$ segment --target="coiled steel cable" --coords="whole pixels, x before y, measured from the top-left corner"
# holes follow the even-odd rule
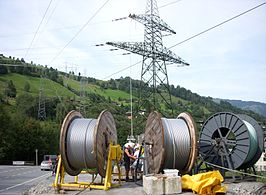
[[[93,155],[93,136],[94,130],[97,120],[95,119],[86,119],[82,118],[82,119],[74,119],[69,127],[67,134],[67,157],[69,161],[71,166],[76,169],[80,168],[81,167],[88,168],[92,168],[96,167],[97,163]]]
[[[189,160],[191,141],[189,130],[187,125],[185,121],[181,119],[170,119],[162,118],[162,122],[164,129],[164,139],[165,159],[164,168],[175,168],[179,170],[183,170],[186,166]]]
[[[249,134],[250,140],[250,146],[248,154],[244,162],[244,163],[248,162],[255,156],[258,146],[257,134],[256,131],[252,125],[248,122],[244,120],[243,121],[247,128]]]

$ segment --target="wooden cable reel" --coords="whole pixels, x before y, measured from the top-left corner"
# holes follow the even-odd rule
[[[97,170],[102,177],[105,177],[106,172],[105,168],[108,155],[108,148],[110,143],[117,144],[117,133],[114,119],[111,113],[106,110],[101,112],[97,119],[91,119],[83,118],[79,112],[73,110],[67,114],[64,120],[61,128],[60,139],[60,152],[62,159],[63,164],[66,171],[69,175],[75,176],[79,174],[83,169],[90,168],[97,168]]]
[[[144,136],[145,142],[151,144],[151,148],[147,151],[148,173],[158,173],[165,168],[178,169],[182,173],[189,173],[194,165],[197,153],[196,126],[192,117],[187,113],[180,113],[176,119],[170,119],[162,118],[160,113],[156,112],[152,112],[148,117],[145,129],[145,134]],[[179,162],[182,162],[182,166],[180,166]],[[186,134],[182,134],[185,130]],[[182,159],[182,155],[186,157]]]

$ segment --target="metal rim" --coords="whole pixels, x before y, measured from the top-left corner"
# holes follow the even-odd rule
[[[72,121],[78,118],[83,118],[81,114],[78,112],[74,110],[71,110],[66,116],[63,122],[61,127],[60,138],[60,152],[63,164],[65,169],[67,173],[73,176],[74,176],[78,175],[81,171],[83,169],[76,169],[71,166],[68,159],[66,153],[67,155],[67,146],[66,141],[68,128]]]

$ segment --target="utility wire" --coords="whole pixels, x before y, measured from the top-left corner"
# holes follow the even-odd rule
[[[26,56],[27,56],[30,49],[31,48],[37,34],[40,28],[41,24],[42,24],[45,17],[49,9],[52,2],[52,0],[50,0],[48,7],[47,7],[45,12],[40,23],[39,24],[32,40],[30,44],[30,45],[27,50],[24,58],[26,58]]]
[[[264,176],[257,175],[249,173],[243,172],[236,170],[231,169],[221,166],[214,164],[206,161],[202,161],[205,163],[211,166],[222,169],[232,172],[241,174],[250,176],[259,178],[266,179],[266,177]]]
[[[172,2],[171,2],[164,5],[157,7],[160,8],[164,8],[165,7],[179,2],[183,0],[177,0]]]
[[[56,3],[56,4],[51,12],[51,14],[49,15],[47,20],[44,26],[44,27],[47,26],[47,25],[52,17],[60,1],[61,0],[57,0]],[[42,30],[41,33],[42,33],[46,30]]]
[[[258,8],[266,4],[266,2],[263,3],[250,9],[235,16],[220,23],[214,26],[203,31],[188,38],[168,48],[169,49],[170,49],[177,46],[194,38],[205,33],[218,27],[241,16]]]
[[[72,26],[60,27],[51,28],[46,30],[42,30],[41,32],[50,31],[55,31],[68,29],[72,29],[82,26],[80,25],[76,25]],[[97,22],[89,24],[91,25],[95,25],[99,24],[108,23],[121,20],[123,19],[127,19],[129,17],[124,17],[120,18],[111,20],[104,20]],[[26,32],[24,33],[17,34],[5,35],[0,35],[0,38],[13,37],[19,36],[30,35],[34,34],[33,32],[29,33],[31,32],[26,33]],[[183,0],[177,0],[172,2],[171,2],[158,7],[158,9],[163,8],[168,6],[179,2]],[[52,11],[52,12],[49,17],[48,20],[49,21],[54,12],[57,7],[58,3],[57,3],[55,7]],[[45,26],[46,26],[48,22],[46,22]],[[58,0],[57,2],[59,2]]]
[[[101,10],[108,2],[110,0],[106,0],[102,6],[98,9],[96,11],[88,20],[80,29],[72,38],[58,53],[50,62],[50,64],[58,57],[71,42],[81,33],[88,24]]]
[[[119,73],[124,71],[132,67],[137,65],[138,64],[142,62],[143,61],[139,61],[135,63],[134,64],[124,68],[114,73],[109,75],[102,79],[104,80],[111,77],[112,76]]]
[[[258,5],[250,9],[235,16],[220,23],[199,33],[192,36],[172,46],[167,49],[169,49],[173,48],[183,43],[188,41],[205,33],[220,26],[241,16],[258,8],[266,4],[266,2],[263,3]],[[135,66],[141,62],[142,61],[138,61],[138,62],[134,64],[124,68],[114,73],[109,75],[104,78],[105,79],[109,78],[114,75],[124,71],[134,66]]]
[[[75,29],[81,26],[82,25],[72,25],[74,26],[59,27],[51,28],[44,30],[43,30],[39,32],[54,31],[58,31],[68,29]],[[34,34],[34,32],[27,32],[23,33],[16,34],[4,35],[0,35],[0,38],[17,37],[15,36],[25,36]],[[95,25],[107,23],[113,22],[113,20],[104,20],[102,21],[101,21],[89,24],[91,27],[91,25]]]

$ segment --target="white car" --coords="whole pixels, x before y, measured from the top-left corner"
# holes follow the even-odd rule
[[[45,161],[45,160],[41,162],[41,170],[51,170],[49,171],[53,170],[53,165],[52,161]]]

